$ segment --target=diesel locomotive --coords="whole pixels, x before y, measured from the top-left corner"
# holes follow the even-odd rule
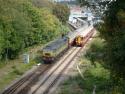
[[[45,63],[49,63],[54,61],[61,56],[61,54],[71,47],[72,46],[80,46],[80,47],[84,46],[84,45],[91,36],[93,35],[94,31],[93,27],[91,26],[90,26],[85,29],[81,29],[78,31],[73,32],[67,35],[68,36],[64,36],[62,37],[57,39],[46,46],[42,49],[42,59],[44,62]]]
[[[48,63],[53,61],[59,57],[62,53],[68,49],[68,38],[66,37],[61,37],[63,38],[59,38],[53,42],[49,44],[42,49],[42,58],[45,63]]]

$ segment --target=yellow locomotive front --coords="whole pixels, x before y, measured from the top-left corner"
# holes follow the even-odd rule
[[[81,46],[79,47],[83,46],[83,42],[84,40],[83,36],[77,36],[75,39],[75,45],[77,46]]]
[[[44,62],[50,62],[54,60],[54,56],[52,51],[47,49],[44,49],[42,53],[42,58]]]

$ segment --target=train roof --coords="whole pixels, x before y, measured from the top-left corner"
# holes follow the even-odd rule
[[[69,38],[69,42],[71,43],[75,38],[77,36],[83,36],[83,37],[87,35],[87,33],[89,33],[93,28],[93,26],[88,26],[86,23],[86,25],[78,29],[73,32],[68,33],[67,37]]]
[[[77,35],[78,37],[79,33],[83,32],[87,29],[88,25],[87,24],[78,29],[73,32],[69,32],[67,37],[71,39],[74,39]]]
[[[58,49],[62,46],[67,42],[67,37],[62,37],[64,38],[59,38],[46,46],[43,48],[43,52],[44,50],[51,51],[49,50],[54,50]]]

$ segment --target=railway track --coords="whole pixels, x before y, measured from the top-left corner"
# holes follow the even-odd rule
[[[30,87],[36,83],[38,82],[40,76],[47,72],[53,65],[54,64],[45,65],[47,64],[40,66],[35,70],[29,74],[18,81],[10,87],[5,90],[3,90],[5,91],[1,93],[4,94],[27,94],[28,90],[30,90]]]
[[[73,49],[69,52],[71,53],[69,53],[65,56],[64,57],[63,59],[62,59],[54,66],[47,72],[49,73],[45,73],[47,74],[40,80],[42,81],[40,81],[38,86],[34,88],[35,89],[28,93],[29,94],[36,94],[39,88],[40,89],[43,85],[44,87],[44,83],[45,85],[47,81],[48,83],[49,78],[50,80],[51,78],[55,72],[56,71],[63,65],[65,64],[65,62],[69,57],[69,56],[73,54],[73,52],[78,48],[73,47],[75,48],[71,48]]]
[[[40,81],[36,80],[38,81],[34,81],[37,79],[42,79],[40,78],[44,79],[42,78],[46,77],[47,72],[49,72],[49,69],[51,69],[50,66],[48,70],[47,68],[47,71],[42,74],[38,76],[40,77],[34,76],[34,80],[30,80],[32,81],[29,80],[28,82],[29,82],[26,87],[25,84],[23,84],[25,87],[22,87],[20,91],[18,88],[18,91],[13,94],[27,94],[28,92],[26,91],[31,90],[31,87],[35,85],[36,84],[38,84],[33,82],[37,82],[40,83]],[[58,63],[56,63],[52,65],[53,67],[52,68],[56,65],[60,66],[60,65],[59,61]],[[36,88],[40,88],[38,87],[40,86],[47,80],[44,80],[42,84],[36,86],[39,86]],[[32,92],[34,92],[38,89],[36,89]],[[33,93],[28,93],[31,94]],[[69,49],[69,51],[70,51],[70,50]],[[67,55],[66,54],[66,56],[67,56]]]
[[[2,94],[19,94],[16,92],[22,89],[22,86],[24,86],[24,83],[26,87],[28,84],[28,82],[32,81],[34,78],[35,77],[36,77],[43,74],[43,73],[51,67],[51,65],[45,65],[43,66],[39,66],[38,69],[37,69],[28,75],[24,77],[10,87],[3,92]]]
[[[42,87],[46,87],[46,90],[45,88],[41,94],[48,94],[52,87],[54,87],[54,84],[55,86],[58,80],[59,80],[62,75],[70,65],[76,56],[81,50],[83,48],[78,48],[74,50],[72,54],[75,54],[69,58],[71,59],[67,58],[64,62],[66,64],[62,64],[62,66],[58,67],[58,69],[54,71],[56,72],[51,75],[55,75],[55,76],[56,77],[51,76],[48,81],[46,81],[45,85],[44,83],[45,86]],[[48,84],[47,82],[51,82]],[[39,94],[41,93],[37,93],[35,94]],[[54,74],[58,74],[56,75]],[[69,59],[69,60],[68,61],[68,59]],[[53,78],[53,79],[52,80],[52,78]]]
[[[58,61],[58,63],[48,65],[44,65],[43,67],[43,65],[38,67],[38,69],[37,69],[28,75],[24,77],[17,82],[9,88],[5,90],[2,94],[49,94],[50,91],[54,85],[56,85],[62,75],[67,69],[70,65],[76,56],[82,49],[82,47],[74,47],[70,49],[67,54],[63,56],[61,60]],[[85,43],[89,40],[89,36],[85,41]]]
[[[51,92],[54,86],[56,86],[59,81],[61,77],[72,63],[74,59],[77,55],[83,48],[84,47],[81,47],[77,48],[79,47],[75,48],[70,52],[72,53],[68,54],[68,56],[64,58],[58,66],[57,65],[55,69],[54,67],[54,69],[49,71],[47,75],[49,76],[47,76],[43,79],[41,83],[35,90],[35,91],[27,93],[30,94],[51,94]],[[86,44],[89,39],[93,34],[93,32],[91,32],[88,36],[84,42]]]

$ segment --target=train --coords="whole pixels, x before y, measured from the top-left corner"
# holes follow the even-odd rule
[[[42,49],[42,59],[44,62],[45,63],[51,63],[56,60],[65,52],[71,47],[74,46],[80,46],[80,47],[84,46],[84,45],[87,41],[93,34],[94,33],[93,30],[94,32],[93,26],[85,26],[87,27],[83,27],[79,29],[77,29],[77,30],[73,32],[68,34],[67,36],[62,36],[64,37],[59,38],[47,45]]]
[[[69,42],[69,46],[83,46],[84,42],[86,41],[87,37],[91,36],[92,33],[93,35],[93,30],[94,30],[93,26],[91,26],[85,25],[85,26],[76,30],[74,30],[76,31],[71,33],[70,35],[70,32],[68,36]]]
[[[59,56],[68,49],[69,45],[68,47],[68,38],[66,37],[61,37],[63,38],[59,38],[57,39],[53,42],[49,44],[42,49],[42,60],[46,63],[50,63],[56,60],[56,58],[57,60]]]
[[[77,35],[74,40],[74,45],[77,46],[81,47],[84,46],[84,45],[88,40],[94,33],[95,29],[93,28],[91,28],[87,31],[89,32],[82,32],[82,33]]]

